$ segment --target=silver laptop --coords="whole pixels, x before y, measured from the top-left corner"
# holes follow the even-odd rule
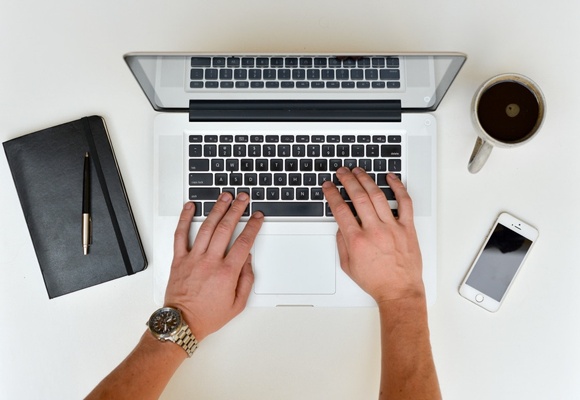
[[[334,180],[348,204],[350,199],[335,177],[336,168],[361,166],[372,175],[397,214],[397,202],[385,179],[386,172],[396,172],[406,185],[414,201],[415,221],[423,257],[423,275],[429,304],[435,302],[437,269],[437,217],[436,213],[437,141],[436,119],[429,113],[436,109],[466,59],[464,54],[230,54],[163,54],[133,53],[125,56],[126,61],[154,109],[159,112],[154,122],[154,186],[155,200],[153,265],[155,301],[162,304],[173,253],[173,234],[183,202],[194,201],[197,211],[191,228],[195,234],[221,192],[247,192],[252,198],[244,219],[257,209],[264,213],[265,221],[252,250],[255,282],[249,306],[371,306],[375,302],[343,273],[340,267],[335,238],[337,227],[319,186],[326,180]]]

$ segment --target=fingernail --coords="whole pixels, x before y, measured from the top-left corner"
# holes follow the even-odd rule
[[[398,181],[398,178],[396,174],[392,173],[388,173],[388,176],[393,179],[397,179]]]
[[[260,219],[264,217],[263,213],[259,211],[257,211],[252,214],[252,216],[253,218]]]
[[[238,200],[244,201],[248,199],[248,194],[244,192],[240,192],[238,195]]]
[[[349,171],[348,170],[346,167],[341,167],[336,171],[338,175],[339,174],[343,174]]]
[[[330,181],[325,181],[324,183],[323,181],[322,187],[325,188],[329,188],[333,186],[332,182]]]
[[[365,170],[361,169],[363,168],[357,167],[352,170],[353,174],[357,174],[356,175],[360,174]]]
[[[191,202],[187,202],[186,204],[185,202],[184,209],[188,210],[192,209],[193,205],[193,203]]]
[[[229,202],[231,199],[229,192],[222,192],[219,197],[219,200],[225,202]]]

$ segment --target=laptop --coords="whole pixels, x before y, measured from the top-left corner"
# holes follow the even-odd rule
[[[196,233],[221,192],[247,192],[252,200],[235,234],[243,229],[243,221],[257,209],[264,213],[265,221],[252,249],[255,281],[248,306],[315,306],[338,307],[373,306],[375,302],[341,270],[335,239],[338,227],[320,189],[324,180],[333,180],[355,213],[347,193],[334,175],[338,166],[363,167],[383,190],[396,216],[398,204],[385,179],[387,171],[397,173],[413,198],[416,228],[423,257],[423,276],[429,305],[435,301],[437,273],[437,124],[431,112],[435,111],[467,58],[461,53],[411,54],[308,54],[130,53],[123,57],[155,111],[159,112],[154,121],[154,193],[155,199],[153,264],[155,301],[162,305],[173,253],[173,233],[184,201],[194,201],[197,210],[192,225],[192,236]]]

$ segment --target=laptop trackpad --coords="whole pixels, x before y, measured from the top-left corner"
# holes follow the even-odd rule
[[[265,235],[258,235],[255,243],[254,256],[253,260],[255,277],[254,290],[256,294],[331,294],[335,293],[336,253],[336,243],[335,235],[310,235],[306,234],[296,235]]]

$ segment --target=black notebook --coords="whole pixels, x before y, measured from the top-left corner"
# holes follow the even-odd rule
[[[141,271],[147,266],[147,261],[105,125],[101,117],[91,116],[19,137],[3,143],[4,148],[49,296],[52,298]],[[83,255],[82,236],[83,174],[84,158],[87,151],[90,155],[91,187],[90,191],[91,243],[88,255]]]

